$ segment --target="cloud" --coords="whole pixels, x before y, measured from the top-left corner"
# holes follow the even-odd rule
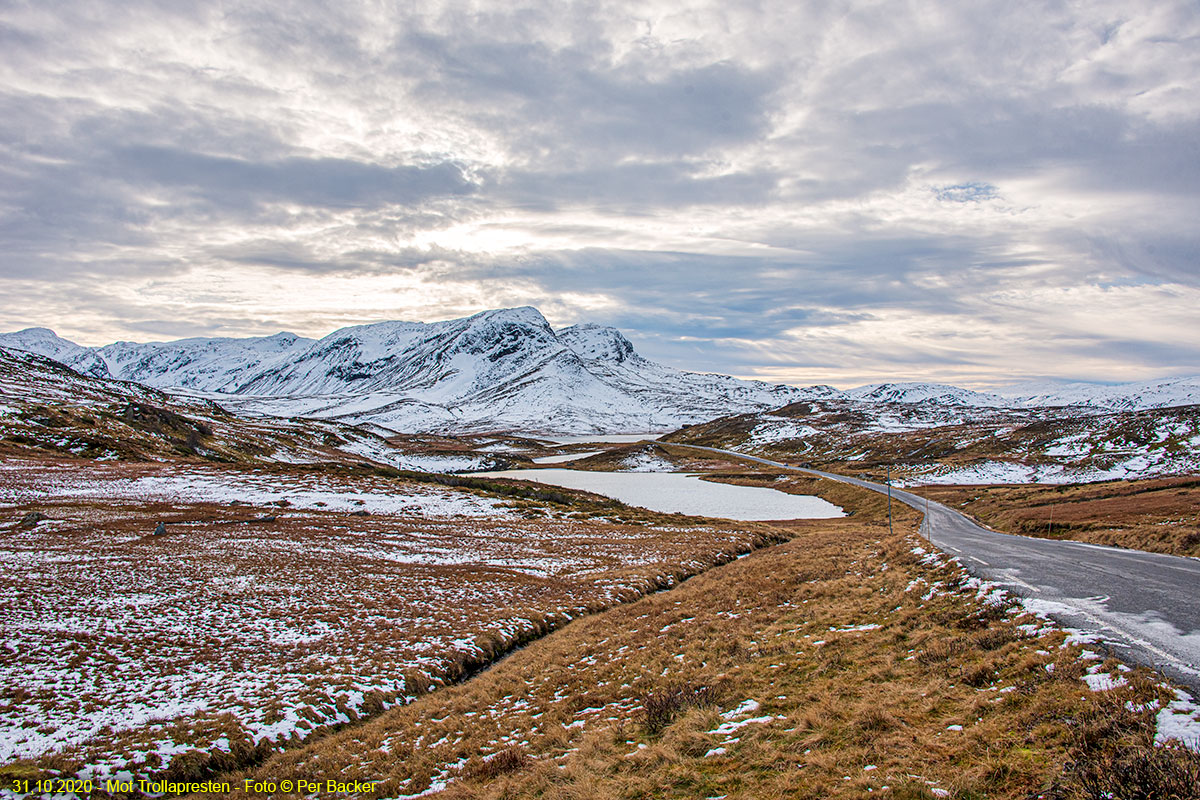
[[[213,156],[163,147],[134,146],[117,148],[112,154],[111,169],[125,180],[177,190],[186,196],[201,198],[214,207],[256,206],[271,203],[290,203],[334,209],[391,205],[412,206],[434,197],[469,194],[474,188],[457,165],[451,164],[382,166],[345,159],[293,157],[276,161],[257,161]]]
[[[920,9],[859,2],[524,3],[507,7],[445,0],[416,8],[374,3],[248,2],[229,7],[144,0],[59,3],[0,6],[0,329],[41,323],[94,341],[142,334],[329,332],[327,327],[386,317],[434,318],[503,305],[537,304],[558,324],[589,320],[624,326],[649,355],[685,365],[806,382],[937,376],[986,383],[994,376],[1151,377],[1200,367],[1200,321],[1194,315],[1200,211],[1200,12],[1189,2],[1057,4],[927,4]]]
[[[464,107],[465,115],[481,127],[511,136],[512,154],[526,161],[549,159],[552,163],[596,165],[602,158],[607,164],[624,157],[677,159],[680,155],[703,153],[722,144],[746,141],[766,132],[768,96],[780,76],[757,72],[724,61],[696,66],[675,64],[653,52],[613,64],[604,50],[592,53],[578,47],[552,48],[540,43],[454,35],[440,36],[424,33],[406,36],[397,46],[405,70],[417,76],[413,94],[429,103],[450,101]]]
[[[703,174],[704,164],[673,163],[631,164],[569,171],[533,170],[515,170],[497,175],[493,195],[524,209],[544,211],[584,206],[597,211],[629,211],[635,213],[648,213],[664,208],[679,210],[696,205],[753,206],[769,201],[780,177],[769,172],[728,174],[711,176]]]

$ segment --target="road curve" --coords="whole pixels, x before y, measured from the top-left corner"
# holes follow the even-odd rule
[[[1046,612],[1065,625],[1099,635],[1116,656],[1154,668],[1200,693],[1200,560],[1062,540],[1042,539],[1006,534],[983,528],[949,507],[894,488],[890,492],[895,499],[927,514],[921,531],[937,547],[957,556],[971,574],[998,584],[1023,597],[1031,609]],[[685,445],[783,469],[812,474],[887,494],[888,486],[716,448]]]

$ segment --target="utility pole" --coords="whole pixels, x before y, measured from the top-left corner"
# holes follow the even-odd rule
[[[892,521],[892,496],[890,478],[890,464],[887,466],[886,481],[888,492],[888,513],[889,535],[892,535],[893,530]]]

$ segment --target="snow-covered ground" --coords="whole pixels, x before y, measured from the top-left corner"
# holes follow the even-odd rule
[[[204,748],[241,736],[303,737],[319,728],[408,699],[432,677],[482,652],[479,637],[505,642],[537,628],[544,618],[563,620],[646,587],[667,563],[698,570],[710,553],[744,551],[753,534],[712,526],[665,527],[568,518],[560,511],[530,513],[527,507],[466,491],[342,472],[192,465],[9,461],[0,466],[0,510],[11,520],[35,508],[49,518],[25,530],[7,523],[0,546],[0,566],[9,577],[0,587],[4,623],[0,643],[0,683],[19,689],[23,701],[0,709],[0,762],[76,747],[95,775],[112,774],[152,751],[168,758],[193,746]]]
[[[554,436],[538,437],[542,440],[562,445],[588,443],[635,443],[641,441],[656,441],[664,434],[660,433],[650,433],[600,434],[568,436]]]
[[[795,440],[801,440],[819,433],[816,429],[795,419],[764,414],[751,432],[743,446],[748,448],[752,448],[780,441]]]
[[[1134,480],[1180,473],[1182,464],[1178,453],[1167,454],[1162,451],[1132,455],[1105,468],[1064,464],[1026,464],[1008,461],[986,461],[959,467],[939,465],[911,470],[908,478],[896,485],[913,485],[950,484],[965,485],[1042,483],[1055,484],[1082,483],[1117,480]],[[1200,460],[1187,462],[1200,467]]]
[[[766,413],[725,418],[677,432],[669,438],[672,442],[714,446],[778,460],[832,465],[857,461],[891,464],[893,473],[913,483],[1065,483],[1154,478],[1200,473],[1200,405],[1136,411],[1105,411],[1097,408],[1011,409],[919,403],[877,402],[870,406],[827,400]]]
[[[128,478],[88,477],[73,472],[49,476],[35,486],[22,488],[19,494],[0,494],[0,503],[27,503],[86,498],[115,503],[127,502],[196,503],[226,504],[237,502],[255,506],[279,505],[297,509],[414,516],[425,518],[452,518],[475,517],[506,518],[514,515],[501,501],[434,486],[403,485],[399,492],[396,485],[368,478],[353,485],[343,478],[309,473],[282,475],[265,471],[227,471],[198,467],[186,472],[157,474]],[[0,465],[0,471],[22,469],[19,464]]]
[[[634,472],[645,472],[666,473],[675,471],[675,465],[653,452],[640,451],[625,457],[620,463],[625,471]]]

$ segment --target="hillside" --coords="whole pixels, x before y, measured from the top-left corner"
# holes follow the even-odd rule
[[[1200,404],[1130,411],[1109,411],[1083,407],[998,408],[976,405],[953,406],[937,402],[863,404],[835,399],[796,403],[765,413],[734,415],[691,426],[663,437],[661,441],[717,447],[845,472],[879,473],[890,467],[894,479],[912,484],[1065,483],[1197,474],[1200,470]]]
[[[476,669],[509,649],[577,616],[651,592],[783,536],[759,526],[651,513],[584,492],[428,472],[498,466],[539,444],[519,439],[384,438],[374,432],[329,420],[243,419],[208,400],[173,396],[141,384],[80,375],[59,362],[24,351],[0,351],[0,560],[21,565],[0,587],[8,650],[0,663],[0,763],[39,773],[101,778],[136,763],[142,775],[168,768],[179,754],[198,748],[218,760],[246,739],[263,754],[352,721],[361,721]]]
[[[955,563],[926,552],[914,537],[916,514],[902,509],[894,537],[888,534],[883,499],[818,480],[793,478],[783,489],[821,494],[856,511],[850,518],[793,523],[794,539],[692,578],[681,586],[576,622],[526,647],[470,681],[425,696],[370,721],[221,776],[235,787],[284,775],[313,783],[329,776],[375,783],[369,790],[348,789],[356,797],[518,798],[844,798],[1086,798],[1092,786],[1121,797],[1196,797],[1189,776],[1200,760],[1178,745],[1157,749],[1152,742],[1174,696],[1145,670],[1133,671],[1088,649],[972,580]]]
[[[207,400],[79,373],[40,355],[0,350],[0,508],[0,557],[23,566],[0,589],[12,650],[0,678],[14,689],[0,703],[0,756],[9,777],[219,779],[241,788],[244,778],[379,780],[387,797],[443,792],[445,797],[593,797],[669,796],[859,796],[888,788],[901,797],[1024,797],[1040,787],[1078,794],[1080,764],[1119,791],[1128,772],[1112,760],[1132,757],[1153,765],[1160,789],[1196,760],[1180,747],[1155,748],[1155,737],[1192,723],[1188,705],[1150,675],[1092,657],[917,545],[915,511],[899,507],[889,536],[885,497],[823,480],[761,472],[667,444],[631,443],[588,456],[590,445],[566,445],[584,467],[720,470],[719,481],[824,497],[850,514],[836,519],[742,523],[644,511],[583,492],[500,479],[398,472],[383,465],[418,458],[523,458],[550,449],[520,437],[389,436],[327,420],[242,419]],[[590,337],[593,355],[633,360],[617,340]]]
[[[242,414],[300,415],[372,423],[405,432],[462,432],[507,429],[549,433],[576,433],[663,430],[725,414],[771,408],[808,395],[802,389],[680,371],[643,359],[616,329],[584,324],[555,332],[537,310],[528,307],[485,312],[467,318],[434,323],[385,322],[342,329],[316,341],[285,334],[255,339],[194,339],[145,344],[122,342],[97,348],[81,348],[41,328],[0,336],[0,345],[29,350],[78,366],[94,367],[97,358],[110,376],[172,391],[185,390],[220,399],[223,405]]]
[[[248,465],[309,464],[360,465],[364,463],[435,472],[493,468],[507,463],[507,456],[492,452],[473,452],[461,442],[414,443],[390,442],[376,432],[334,421],[303,419],[245,419],[206,399],[177,396],[136,383],[82,375],[56,361],[27,352],[0,348],[0,452],[6,459],[60,457],[100,461],[187,461]]]

